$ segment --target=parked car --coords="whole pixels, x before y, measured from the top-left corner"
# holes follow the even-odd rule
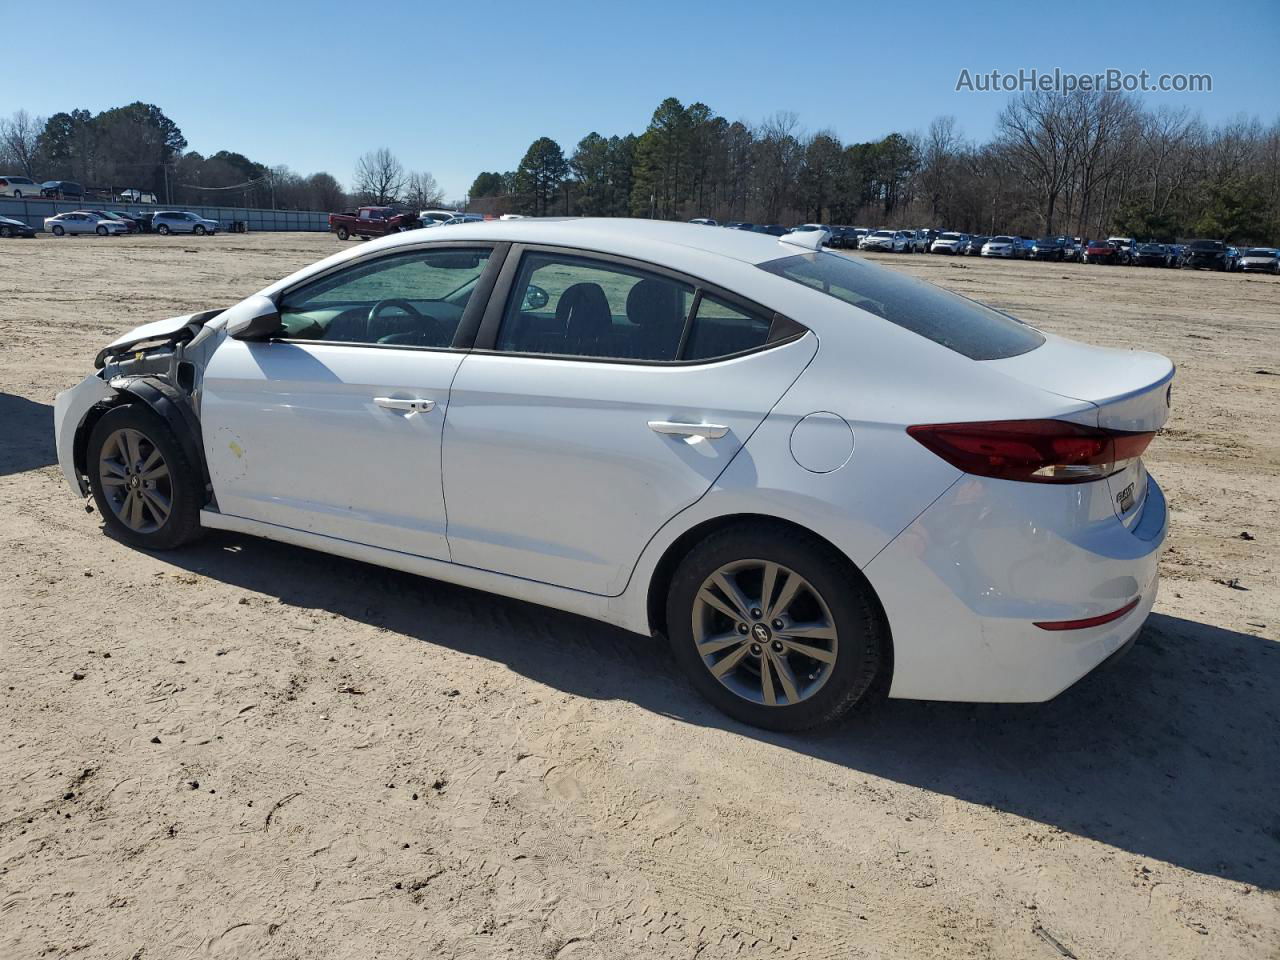
[[[397,232],[421,225],[420,215],[415,215],[392,206],[364,206],[351,213],[329,215],[329,228],[343,241],[355,236],[365,239]],[[436,221],[437,225],[452,221],[458,215],[451,211],[448,217]]]
[[[1229,245],[1226,249],[1227,268],[1228,272],[1236,272],[1241,270],[1242,253],[1238,248]]]
[[[966,234],[951,232],[940,233],[930,246],[930,252],[936,254],[944,254],[955,255],[961,253],[968,243],[970,237]]]
[[[915,253],[928,253],[931,243],[931,239],[929,235],[929,231],[922,229],[910,229],[902,231],[906,234],[908,239],[907,250],[904,252]]]
[[[24,222],[10,217],[0,216],[0,237],[5,239],[18,237],[27,238],[34,238],[35,232],[33,228]]]
[[[154,232],[164,235],[175,233],[190,233],[200,235],[216,233],[219,227],[219,221],[204,218],[188,211],[159,211],[152,215],[151,225]]]
[[[80,200],[84,197],[84,187],[78,182],[61,180],[44,181],[40,186],[40,196],[44,198]]]
[[[818,231],[826,231],[827,237],[823,242],[824,246],[828,244],[830,240],[832,232],[832,227],[826,224],[812,223],[805,223],[791,228],[790,232],[800,233]]]
[[[865,251],[883,251],[899,253],[907,252],[910,241],[905,231],[894,231],[881,229],[875,231],[863,238],[860,248]]]
[[[981,248],[981,256],[985,257],[1006,258],[1013,259],[1025,257],[1025,249],[1021,237],[1015,236],[1002,235],[989,238]]]
[[[124,202],[154,204],[158,202],[154,193],[146,192],[136,189],[126,189],[118,192],[119,199]]]
[[[965,246],[963,253],[968,256],[980,256],[982,249],[991,237],[983,235],[971,235],[968,242]]]
[[[1137,245],[1133,258],[1133,264],[1137,266],[1169,267],[1172,263],[1172,255],[1166,245],[1157,243],[1144,243]]]
[[[832,235],[828,245],[834,248],[847,249],[857,249],[859,237],[854,227],[848,226],[834,226],[832,230]]]
[[[55,399],[57,460],[76,497],[91,496],[109,534],[146,551],[180,547],[209,528],[261,536],[602,619],[643,636],[663,634],[697,690],[738,721],[783,731],[834,721],[871,692],[938,700],[1037,701],[1053,697],[1131,641],[1154,604],[1168,510],[1140,457],[1168,417],[1173,364],[1159,354],[1087,346],[1041,332],[983,305],[861,259],[820,251],[811,232],[775,238],[654,221],[536,219],[394,235],[303,269],[234,305],[143,325],[100,350],[96,371]]]
[[[105,219],[117,220],[125,224],[127,233],[133,233],[138,232],[139,228],[136,220],[130,215],[117,211],[101,210],[96,209],[87,211]]]
[[[1136,242],[1133,238],[1123,237],[1110,237],[1106,240],[1117,250],[1117,258],[1115,262],[1125,265],[1133,264],[1136,259]]]
[[[484,217],[477,214],[464,214],[455,215],[455,216],[438,224],[438,226],[447,226],[466,223],[484,222]]]
[[[714,219],[710,218],[695,218],[687,222],[694,224],[708,226],[719,226],[718,222]]]
[[[1240,261],[1240,269],[1244,272],[1262,272],[1280,275],[1280,251],[1270,248],[1251,248],[1245,251]]]
[[[1098,240],[1087,243],[1082,258],[1084,263],[1100,263],[1115,265],[1123,262],[1121,251],[1111,240]]]
[[[770,224],[768,225],[757,225],[752,228],[754,232],[761,233],[776,237],[780,237],[784,235],[788,232],[788,228],[778,224]]]
[[[42,195],[40,185],[31,179],[20,175],[5,175],[0,177],[0,196],[18,198],[38,198]]]
[[[1035,240],[1032,244],[1028,254],[1030,260],[1048,260],[1062,262],[1066,260],[1068,256],[1067,238],[1060,236],[1046,236]]]
[[[1064,237],[1064,261],[1080,262],[1082,258],[1084,245],[1081,237]]]
[[[444,222],[450,220],[459,215],[461,211],[454,210],[432,209],[420,211],[419,218],[423,226],[433,226]]]
[[[1227,246],[1222,241],[1212,240],[1193,240],[1188,247],[1183,262],[1184,266],[1193,269],[1212,269],[1226,272],[1228,268]]]
[[[1172,262],[1170,266],[1174,268],[1180,268],[1183,264],[1186,255],[1187,247],[1182,244],[1168,244]]]
[[[87,211],[75,211],[58,214],[44,219],[44,229],[56,236],[83,234],[96,234],[102,236],[126,234],[128,229],[125,223]]]
[[[750,231],[755,229],[755,225],[749,222],[731,221],[724,224],[725,228]]]

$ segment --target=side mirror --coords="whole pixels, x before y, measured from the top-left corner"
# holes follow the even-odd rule
[[[527,310],[538,310],[546,306],[549,301],[549,295],[547,291],[539,286],[531,284],[527,287],[522,309]]]
[[[255,341],[268,339],[279,331],[281,326],[281,318],[276,304],[265,296],[254,295],[232,309],[236,315],[229,319],[227,325],[228,335],[235,339],[245,341]]]

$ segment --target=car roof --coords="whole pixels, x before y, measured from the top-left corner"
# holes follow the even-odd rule
[[[641,219],[613,218],[528,218],[520,220],[496,220],[454,224],[429,230],[431,241],[460,239],[564,246],[643,259],[652,254],[654,248],[673,247],[699,251],[751,264],[757,264],[802,252],[800,248],[769,235],[746,231],[726,230],[707,231],[694,224]],[[374,241],[384,248],[419,243],[425,238],[417,231],[407,231]],[[664,262],[668,257],[658,257],[655,262]]]

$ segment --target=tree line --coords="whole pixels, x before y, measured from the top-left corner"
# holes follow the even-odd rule
[[[591,131],[568,153],[547,136],[535,140],[513,172],[481,172],[471,185],[471,199],[499,197],[514,212],[530,215],[632,216],[679,220],[700,217],[766,223],[816,222],[896,227],[933,226],[973,233],[1065,234],[1084,238],[1120,234],[1170,241],[1195,235],[1253,244],[1280,244],[1280,119],[1268,126],[1246,117],[1212,127],[1186,109],[1144,109],[1133,95],[1105,92],[1048,93],[1038,91],[1013,96],[999,113],[992,138],[980,143],[964,138],[953,117],[937,117],[924,132],[892,132],[880,140],[845,144],[829,129],[805,133],[795,113],[779,112],[756,124],[727,120],[700,102],[686,106],[674,97],[661,101],[644,132],[606,137]]]
[[[19,173],[37,181],[70,180],[86,186],[121,191],[128,189],[154,194],[160,202],[175,205],[211,205],[336,211],[354,203],[409,202],[429,206],[441,203],[440,192],[431,173],[409,173],[387,150],[373,151],[357,161],[351,195],[328,171],[302,175],[283,165],[267,166],[235,151],[221,150],[207,156],[191,149],[179,126],[154,104],[138,102],[96,113],[78,108],[40,119],[21,109],[0,121],[0,173]]]

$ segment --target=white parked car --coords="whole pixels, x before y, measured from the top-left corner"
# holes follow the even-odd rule
[[[87,211],[75,211],[56,215],[44,219],[44,229],[56,236],[80,234],[95,234],[103,236],[126,234],[129,226],[123,221],[107,218],[99,214]]]
[[[1043,333],[983,305],[860,259],[820,250],[820,231],[772,236],[643,220],[493,221],[391,235],[310,265],[229,307],[150,323],[119,337],[99,352],[96,372],[57,397],[54,421],[59,464],[76,496],[91,496],[110,533],[145,550],[177,547],[211,528],[264,537],[559,608],[645,634],[664,633],[697,689],[730,715],[767,728],[798,729],[834,720],[875,688],[899,698],[1031,702],[1051,698],[1130,642],[1156,600],[1158,555],[1168,527],[1165,499],[1139,457],[1168,416],[1173,364],[1157,354],[1095,347]]]
[[[900,253],[909,251],[910,237],[905,231],[876,230],[862,238],[859,249],[866,251],[876,250]]]
[[[944,232],[937,237],[931,245],[929,252],[936,254],[946,254],[955,255],[963,251],[969,242],[969,235],[955,232]]]
[[[996,236],[988,239],[981,249],[981,256],[986,257],[1011,258],[1023,258],[1026,252],[1024,244],[1021,238],[1016,236]]]
[[[719,226],[718,222],[714,219],[710,218],[695,218],[688,221],[689,223],[698,225],[709,226]]]
[[[18,175],[2,175],[0,179],[0,197],[27,198],[39,199],[41,195],[41,185],[27,177]]]
[[[191,233],[199,235],[214,234],[220,226],[218,221],[201,217],[191,212],[169,211],[161,211],[153,215],[151,223],[153,231],[165,235],[175,233]]]

